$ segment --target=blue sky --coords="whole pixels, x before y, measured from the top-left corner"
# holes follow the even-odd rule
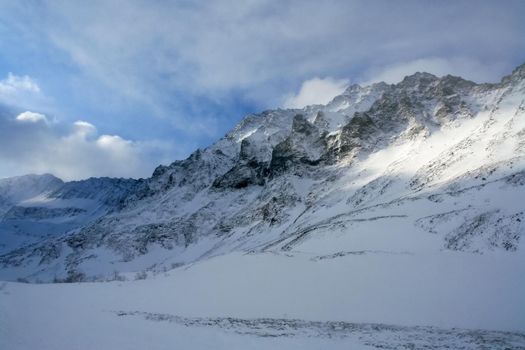
[[[0,0],[0,177],[24,174],[50,172],[68,180],[95,176],[146,177],[159,164],[183,158],[198,147],[205,147],[223,135],[247,114],[269,108],[294,107],[326,101],[350,83],[367,83],[382,80],[393,83],[416,71],[428,71],[440,75],[450,73],[481,82],[497,81],[525,60],[525,1],[275,1],[109,1],[20,1]]]

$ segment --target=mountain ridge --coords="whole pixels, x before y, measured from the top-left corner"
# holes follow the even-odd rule
[[[81,274],[86,278],[107,275],[113,267],[121,271],[156,271],[193,262],[230,251],[294,251],[330,231],[344,231],[345,225],[355,227],[348,234],[371,229],[384,220],[406,220],[406,228],[421,246],[405,241],[408,248],[418,251],[428,243],[421,243],[421,232],[442,236],[442,242],[430,249],[462,250],[481,253],[494,250],[519,251],[524,209],[512,205],[523,189],[525,127],[523,123],[525,106],[525,63],[496,84],[479,84],[449,75],[440,78],[428,73],[414,73],[397,84],[378,83],[368,86],[352,85],[326,105],[308,106],[302,109],[270,110],[248,116],[216,143],[202,150],[198,149],[186,159],[157,167],[150,178],[137,180],[91,179],[63,185],[70,188],[69,197],[54,193],[55,200],[90,199],[97,203],[89,219],[76,221],[70,230],[24,245],[0,256],[0,276],[48,279]],[[503,188],[498,195],[513,200],[506,204],[493,195],[498,187]],[[100,199],[89,191],[107,193]],[[410,203],[418,203],[424,211],[412,207]],[[19,217],[34,215],[20,210]],[[479,205],[478,200],[488,201],[486,207]],[[366,249],[377,249],[372,241]],[[460,205],[453,203],[457,196]]]

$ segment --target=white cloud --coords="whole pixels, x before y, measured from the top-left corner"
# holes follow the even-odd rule
[[[128,164],[134,164],[139,167],[139,160],[136,153],[143,151],[139,148],[143,145],[134,144],[132,141],[123,139],[123,138],[117,135],[101,135],[95,142],[96,146],[102,151],[106,153],[109,158],[118,160],[120,162],[124,162],[124,161]]]
[[[84,139],[90,135],[94,135],[98,132],[97,131],[96,127],[92,124],[88,122],[79,120],[73,123],[73,134],[70,136],[78,136]]]
[[[7,77],[1,80],[0,81],[0,103],[7,106],[15,107],[18,109],[26,109],[49,110],[51,105],[50,101],[43,93],[37,82],[31,77],[26,75],[20,76],[12,73],[8,73]]]
[[[18,115],[15,119],[20,122],[27,122],[36,123],[41,122],[48,123],[48,120],[46,116],[42,114],[34,112],[28,111],[27,111]]]
[[[336,96],[342,94],[350,82],[347,80],[337,80],[329,77],[321,79],[317,77],[303,82],[298,93],[287,97],[284,103],[284,108],[300,108],[314,104],[325,104],[331,101]]]
[[[379,69],[375,69],[368,72],[368,76],[365,80],[363,84],[368,84],[383,81],[389,83],[396,83],[401,81],[405,76],[410,75],[416,72],[426,72],[431,73],[437,76],[443,76],[449,74],[458,76],[478,82],[496,82],[500,80],[504,73],[511,73],[506,71],[506,65],[502,63],[496,63],[489,66],[473,59],[461,58],[438,58],[432,57],[430,58],[423,58],[405,62],[388,65]]]
[[[38,85],[33,79],[26,75],[22,76],[18,76],[10,72],[9,71],[7,78],[0,80],[0,93],[5,94],[10,94],[22,91],[37,93],[41,91]]]
[[[0,177],[19,175],[29,173],[52,173],[66,180],[80,179],[95,176],[130,177],[149,177],[156,166],[168,160],[172,160],[170,156],[176,154],[173,144],[159,141],[144,142],[128,140],[118,135],[99,134],[96,127],[91,123],[79,120],[69,125],[58,123],[47,123],[48,118],[42,114],[27,111],[11,119],[0,113],[0,162],[2,166],[0,170]]]

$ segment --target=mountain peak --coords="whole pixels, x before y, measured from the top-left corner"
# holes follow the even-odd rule
[[[523,63],[515,68],[512,72],[512,73],[508,75],[503,77],[501,81],[501,84],[514,84],[525,80],[525,63]]]
[[[417,72],[413,74],[405,77],[399,84],[399,85],[406,86],[411,86],[420,85],[422,84],[427,85],[435,81],[439,80],[440,79],[436,76],[430,73],[424,72]]]
[[[341,95],[350,95],[363,89],[363,88],[361,85],[357,84],[350,84]]]
[[[521,79],[525,78],[525,62],[515,68],[511,74],[511,76],[516,77]]]

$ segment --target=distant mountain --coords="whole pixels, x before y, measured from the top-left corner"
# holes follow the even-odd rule
[[[416,73],[393,85],[381,83],[363,87],[354,84],[326,105],[313,105],[302,109],[274,110],[248,116],[224,137],[208,148],[194,152],[189,158],[156,168],[151,178],[144,180],[100,179],[63,183],[50,175],[2,180],[0,188],[2,242],[5,252],[0,257],[0,277],[48,280],[70,276],[87,279],[107,276],[115,271],[130,272],[145,270],[160,271],[233,251],[254,252],[308,252],[320,259],[330,259],[358,252],[411,253],[446,250],[482,253],[497,251],[523,253],[525,178],[525,64],[496,84],[479,84],[452,76],[437,77],[427,73]],[[32,240],[9,245],[3,240],[13,236],[39,236],[39,241]]]
[[[0,179],[0,252],[5,252],[52,237],[71,232],[86,225],[99,217],[117,209],[124,197],[128,195],[140,181],[136,180],[101,178],[93,178],[82,181],[65,182],[49,174],[42,175],[28,175],[4,179]]]
[[[10,209],[12,205],[25,201],[37,196],[55,191],[58,188],[63,185],[63,181],[49,174],[45,174],[43,175],[28,175],[9,178],[0,179],[0,215],[4,215],[6,211]]]

